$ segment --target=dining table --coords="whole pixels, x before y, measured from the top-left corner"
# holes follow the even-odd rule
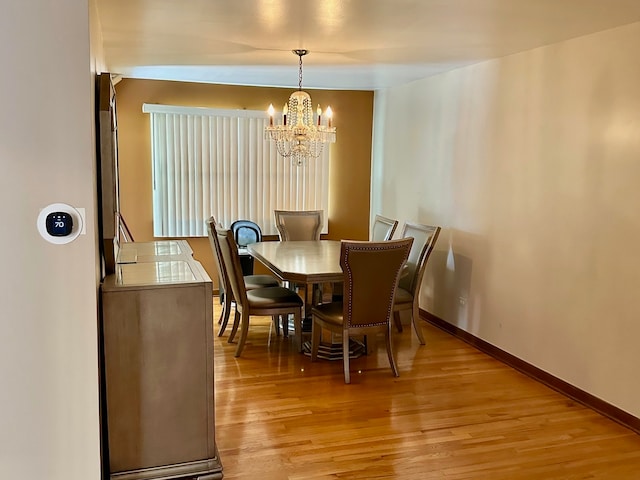
[[[254,243],[247,245],[247,250],[252,256],[263,264],[280,280],[295,285],[303,285],[305,293],[303,297],[305,305],[303,318],[303,332],[310,332],[311,326],[311,309],[314,305],[322,302],[331,301],[334,284],[343,282],[343,273],[340,263],[340,254],[341,242],[333,240],[316,240],[312,241],[266,241]],[[334,360],[342,358],[342,348],[341,341],[335,341],[332,336],[327,339],[324,337],[317,357]],[[358,356],[363,353],[364,346],[361,342],[353,341],[350,356]],[[309,342],[303,342],[303,349],[305,353],[309,354]]]
[[[267,267],[281,280],[306,284],[318,284],[332,282],[339,282],[343,280],[343,274],[339,260],[341,242],[332,240],[319,240],[315,241],[270,241],[254,243],[247,245],[247,251]]]

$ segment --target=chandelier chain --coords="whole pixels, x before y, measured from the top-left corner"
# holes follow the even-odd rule
[[[303,65],[302,54],[299,54],[299,89],[301,92],[302,88],[302,83],[303,69]]]

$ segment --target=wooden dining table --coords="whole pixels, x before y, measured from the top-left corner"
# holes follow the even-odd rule
[[[304,317],[309,325],[310,319],[310,310],[313,305],[331,299],[331,288],[325,288],[321,290],[319,286],[329,287],[332,282],[343,282],[343,273],[339,262],[340,248],[340,242],[331,240],[320,240],[316,241],[294,241],[260,242],[247,245],[248,252],[266,266],[277,277],[282,281],[305,286],[305,294],[303,298],[305,302],[305,312]]]
[[[281,280],[310,285],[332,282],[339,282],[343,280],[343,275],[339,259],[341,242],[332,240],[319,240],[317,241],[278,241],[260,242],[247,245],[248,252],[266,266]]]
[[[318,302],[330,301],[332,293],[331,284],[343,282],[343,272],[340,265],[340,252],[341,242],[332,240],[320,240],[316,241],[276,241],[260,242],[247,245],[248,252],[267,267],[278,278],[283,281],[305,286],[305,294],[303,298],[305,307],[303,330],[309,331],[311,326],[311,307]],[[342,349],[341,343],[330,340],[322,342],[319,358],[336,359],[341,359]],[[354,342],[354,356],[360,355],[360,343]],[[307,354],[308,352],[308,342],[303,342]]]

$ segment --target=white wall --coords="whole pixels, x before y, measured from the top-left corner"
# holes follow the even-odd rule
[[[0,478],[7,479],[87,480],[100,478],[97,357],[97,294],[95,214],[95,150],[93,136],[93,85],[89,41],[89,12],[87,0],[30,1],[11,0],[3,3],[0,19],[0,64],[3,72],[0,93],[0,158],[2,170],[0,197],[2,216],[0,301]],[[56,246],[46,243],[37,232],[36,219],[41,208],[52,202],[64,202],[87,210],[87,232],[71,244]]]
[[[640,45],[640,23],[625,26],[453,71],[376,94],[372,210],[401,219],[445,226],[421,291],[421,307],[502,349],[636,416],[640,416],[640,385],[638,381],[640,318],[637,301],[640,284],[640,103],[640,63],[636,54]]]

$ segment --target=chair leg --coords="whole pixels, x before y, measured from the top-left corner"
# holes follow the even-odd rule
[[[239,357],[244,347],[244,346],[248,332],[249,324],[249,315],[245,310],[241,314],[241,335],[234,356]]]
[[[294,330],[296,346],[298,353],[302,353],[302,314],[301,309],[294,311]]]
[[[279,321],[280,321],[282,325],[281,326],[283,333],[284,337],[288,337],[289,329],[289,318],[288,314],[284,314],[279,316]]]
[[[319,347],[321,335],[321,327],[314,320],[312,323],[312,330],[311,353],[311,361],[314,362],[317,360],[317,355]]]
[[[391,340],[391,327],[389,324],[389,327],[385,333],[386,346],[389,362],[394,376],[397,377],[399,376],[398,368],[395,362]]]
[[[218,334],[219,337],[222,336],[227,326],[230,316],[231,308],[230,301],[225,300],[223,304],[222,310],[219,321],[220,326]]]
[[[374,333],[369,335],[365,335],[364,338],[365,349],[366,355],[371,355],[376,351],[377,347],[377,337]]]
[[[345,383],[348,384],[350,383],[350,376],[349,365],[350,361],[349,356],[349,336],[347,331],[343,331],[342,335],[343,351],[343,361],[344,371]]]
[[[396,310],[395,310],[393,314],[395,326],[396,326],[398,332],[403,332],[403,327],[401,322],[400,311]]]
[[[419,319],[419,310],[418,303],[414,302],[412,313],[412,323],[417,336],[421,345],[425,345],[425,341],[421,327],[418,323]]]
[[[234,321],[231,332],[228,339],[228,343],[232,343],[235,337],[238,327],[240,323],[240,314],[236,308],[236,310],[234,314]]]
[[[281,335],[280,334],[280,316],[278,315],[272,315],[272,322],[274,326],[276,333],[277,336]]]

